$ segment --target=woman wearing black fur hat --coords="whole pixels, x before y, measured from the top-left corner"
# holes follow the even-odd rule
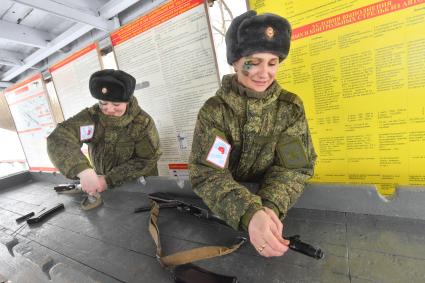
[[[283,255],[287,250],[288,241],[282,238],[283,226],[281,221],[303,191],[306,181],[312,176],[316,157],[306,119],[302,102],[298,96],[281,88],[275,79],[279,64],[287,57],[290,45],[291,27],[287,20],[277,15],[271,14],[257,15],[255,11],[248,11],[233,20],[226,34],[227,54],[228,63],[234,67],[236,74],[224,76],[221,88],[200,109],[194,135],[190,160],[190,176],[193,189],[204,201],[212,211],[234,228],[248,231],[251,243],[259,254],[267,257]],[[257,193],[253,194],[239,182],[258,182],[260,186]]]
[[[90,77],[89,86],[91,94],[94,98],[99,99],[99,103],[83,110],[74,116],[59,124],[47,139],[48,154],[55,167],[59,169],[62,174],[71,179],[79,179],[83,190],[91,196],[103,191],[108,187],[119,186],[125,182],[136,179],[142,176],[157,175],[157,162],[161,154],[159,146],[159,136],[153,120],[147,113],[142,110],[133,94],[135,88],[136,80],[126,72],[118,70],[107,69],[96,72]],[[83,143],[88,144],[90,161],[86,158],[81,149]]]

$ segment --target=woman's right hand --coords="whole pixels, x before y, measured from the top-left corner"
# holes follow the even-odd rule
[[[248,231],[251,243],[260,255],[267,257],[278,256],[282,256],[288,249],[289,241],[283,239],[282,234],[282,228],[277,226],[276,220],[269,215],[269,211],[263,210],[258,210],[252,217],[249,223],[248,227]]]
[[[89,168],[84,170],[77,175],[79,177],[81,186],[83,191],[90,195],[94,195],[99,191],[101,191],[101,185],[99,181],[98,175],[96,173],[93,169]]]

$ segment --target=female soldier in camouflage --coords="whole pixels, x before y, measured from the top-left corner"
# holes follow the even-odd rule
[[[283,255],[287,250],[288,241],[283,239],[281,220],[303,191],[306,181],[312,176],[316,157],[306,119],[302,102],[298,96],[281,88],[275,79],[279,64],[287,57],[290,45],[291,29],[290,24],[282,17],[272,14],[256,15],[256,11],[248,11],[233,20],[226,34],[227,54],[228,63],[234,67],[236,75],[224,75],[221,88],[200,109],[193,139],[192,151],[190,159],[190,176],[193,189],[204,201],[212,211],[234,228],[247,230],[252,244],[260,254],[267,257]],[[260,187],[255,195],[238,182],[260,182]]]
[[[91,195],[104,191],[108,187],[117,186],[141,176],[157,175],[157,162],[161,154],[158,134],[154,122],[150,116],[140,108],[136,99],[133,95],[136,81],[132,76],[123,71],[110,69],[96,72],[90,77],[89,87],[93,97],[99,99],[99,103],[83,110],[74,116],[59,124],[47,139],[48,154],[53,164],[59,169],[62,174],[71,179],[79,178],[83,191]],[[83,143],[88,143],[90,162],[80,150]]]

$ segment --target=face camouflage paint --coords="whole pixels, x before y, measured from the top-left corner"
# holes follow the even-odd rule
[[[244,62],[243,66],[242,67],[241,73],[246,76],[250,75],[249,74],[249,70],[250,71],[253,65],[252,60],[249,58],[247,58]]]

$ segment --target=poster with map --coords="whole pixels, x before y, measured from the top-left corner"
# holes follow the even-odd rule
[[[16,128],[21,143],[27,160],[30,171],[44,171],[48,172],[57,171],[50,161],[47,152],[46,138],[52,132],[55,127],[55,123],[49,103],[44,82],[40,73],[34,76],[12,86],[6,89],[4,93],[12,115]]]

